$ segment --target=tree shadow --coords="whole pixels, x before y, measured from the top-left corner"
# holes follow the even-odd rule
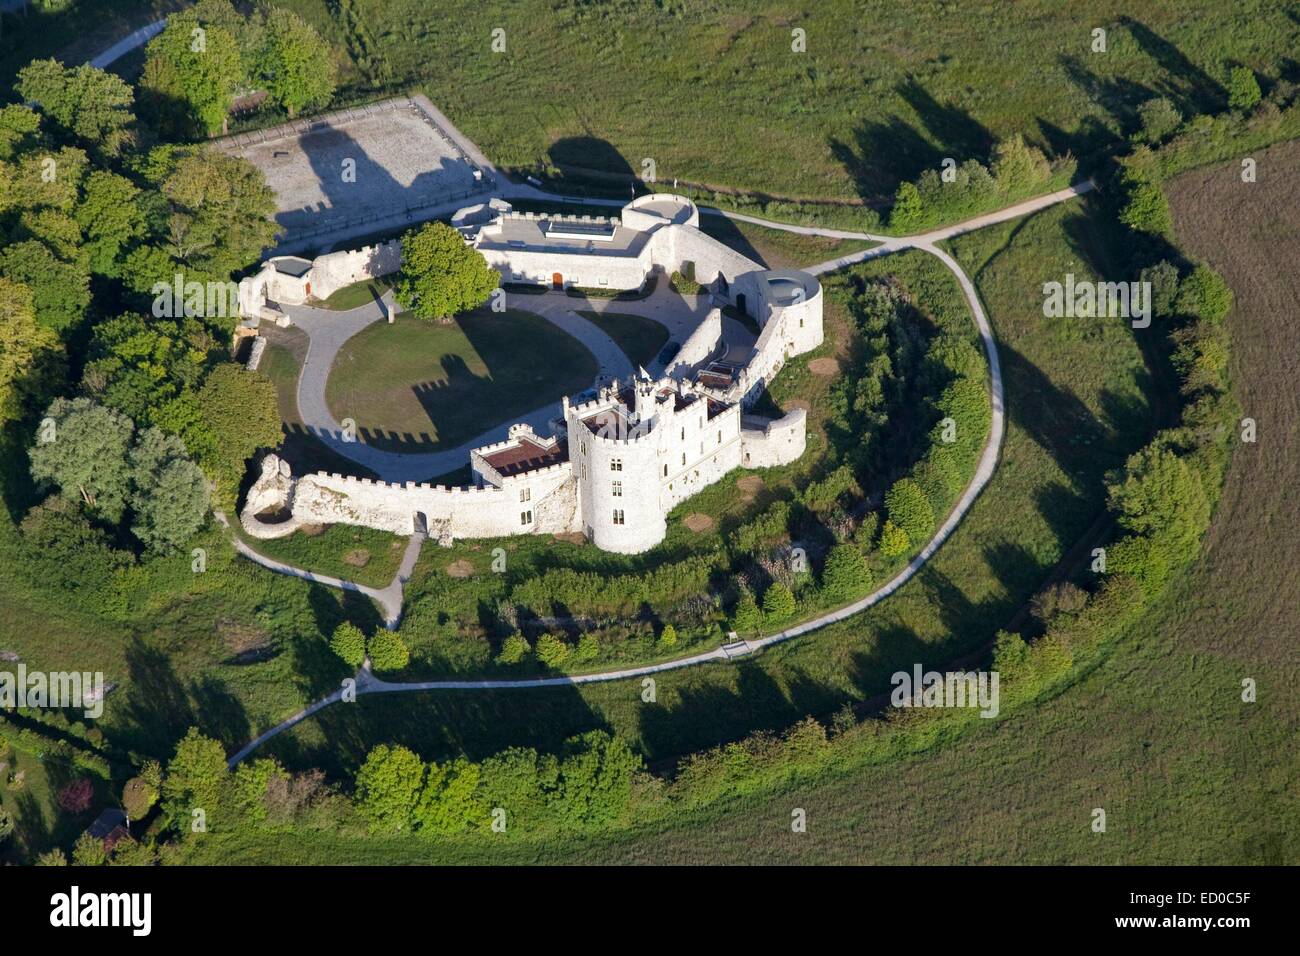
[[[1223,86],[1185,56],[1177,47],[1140,21],[1127,16],[1120,16],[1119,21],[1129,32],[1143,52],[1152,58],[1172,78],[1162,93],[1172,99],[1184,114],[1218,112],[1227,107],[1227,93]]]

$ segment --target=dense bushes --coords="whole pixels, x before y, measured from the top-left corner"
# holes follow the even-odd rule
[[[1066,184],[1074,173],[1073,161],[1063,161],[1053,167],[1040,150],[1026,144],[1018,134],[996,144],[989,166],[971,158],[958,165],[953,160],[941,170],[926,169],[915,183],[905,182],[899,186],[889,220],[890,230],[899,234],[915,233],[939,224],[967,219],[1042,191],[1052,179]]]

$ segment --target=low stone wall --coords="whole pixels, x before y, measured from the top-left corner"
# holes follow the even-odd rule
[[[780,419],[772,420],[742,417],[741,440],[741,463],[743,467],[752,468],[774,467],[790,463],[801,457],[806,448],[806,412],[802,409],[794,409]]]
[[[665,370],[665,373],[675,378],[689,374],[697,366],[715,356],[722,341],[722,312],[718,309],[712,309],[698,327],[682,344],[680,350]]]
[[[396,239],[354,250],[345,250],[325,254],[314,259],[311,274],[312,295],[318,299],[325,299],[340,289],[357,282],[390,274],[399,270],[401,265],[401,242]]]

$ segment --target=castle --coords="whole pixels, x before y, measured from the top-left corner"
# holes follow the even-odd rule
[[[422,531],[444,543],[463,538],[582,532],[597,547],[617,553],[639,553],[655,546],[666,535],[666,516],[675,506],[738,467],[771,467],[797,460],[805,450],[805,412],[799,408],[774,421],[745,414],[789,358],[817,347],[822,341],[822,289],[814,275],[795,270],[768,270],[699,230],[695,204],[683,197],[655,193],[629,202],[617,218],[574,217],[515,212],[499,201],[460,211],[452,222],[507,282],[623,290],[640,289],[655,272],[692,274],[713,299],[752,319],[760,331],[752,345],[727,342],[721,308],[713,307],[656,376],[641,370],[629,379],[605,382],[574,399],[566,397],[547,437],[525,424],[512,425],[505,440],[470,452],[473,487],[388,483],[323,472],[295,478],[276,456],[268,456],[240,514],[244,529],[255,538],[281,537],[306,524],[353,523],[406,535]],[[295,282],[310,283],[312,264],[294,262]],[[392,272],[391,255],[373,256]]]

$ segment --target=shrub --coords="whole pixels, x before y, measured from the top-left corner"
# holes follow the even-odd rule
[[[926,539],[933,532],[935,524],[934,511],[924,492],[914,479],[904,478],[894,483],[885,496],[885,503],[888,516],[891,521],[907,533],[909,540],[918,542]]]
[[[753,593],[747,588],[742,588],[740,592],[732,615],[731,624],[732,629],[738,633],[750,633],[756,631],[761,623],[761,615]]]
[[[142,776],[130,778],[123,787],[122,798],[123,807],[130,820],[140,820],[146,815],[156,802],[159,795],[157,789],[149,784]]]
[[[524,636],[516,632],[505,639],[496,660],[500,664],[512,665],[520,663],[530,654],[532,649]]]
[[[830,598],[838,600],[846,600],[863,596],[872,583],[872,575],[861,552],[852,544],[838,544],[829,551],[822,573],[822,589]]]
[[[589,632],[581,635],[574,652],[575,661],[586,662],[596,659],[599,655],[599,643],[595,634]]]
[[[882,554],[888,557],[896,557],[907,553],[911,547],[911,541],[906,531],[887,519],[881,533],[879,546]]]
[[[90,807],[94,794],[92,781],[88,778],[79,778],[60,789],[57,796],[57,802],[64,811],[73,814],[85,813]]]
[[[796,602],[793,594],[787,586],[779,582],[775,582],[764,592],[763,605],[763,611],[764,619],[772,623],[777,623],[785,621],[792,617],[796,610]]]
[[[1213,322],[1221,322],[1231,309],[1234,301],[1232,290],[1221,276],[1208,266],[1202,264],[1196,266],[1190,274],[1180,282],[1177,303],[1180,312]]]
[[[83,832],[78,838],[73,848],[72,859],[73,864],[77,866],[101,866],[107,863],[108,856],[102,840],[93,836],[87,832]]]
[[[535,652],[539,661],[549,668],[556,669],[560,667],[568,657],[570,652],[569,645],[554,634],[546,633],[537,639]]]
[[[1252,70],[1244,66],[1235,66],[1230,71],[1228,81],[1229,106],[1233,109],[1244,111],[1252,109],[1260,102],[1261,92],[1258,82]]]
[[[1138,107],[1138,113],[1141,124],[1139,138],[1148,143],[1158,144],[1175,131],[1182,121],[1182,117],[1169,99],[1161,97],[1146,101]]]
[[[369,654],[372,666],[376,671],[397,671],[405,668],[409,662],[409,651],[402,639],[395,633],[385,630],[381,630],[371,637],[369,644]]]
[[[364,660],[366,651],[366,641],[364,633],[356,626],[349,622],[343,622],[336,628],[330,640],[330,648],[339,657],[350,666],[359,667]]]

